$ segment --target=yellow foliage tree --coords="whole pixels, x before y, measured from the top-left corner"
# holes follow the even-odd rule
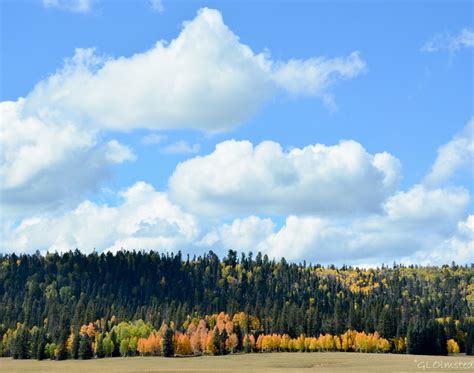
[[[190,341],[189,336],[185,334],[179,333],[177,333],[177,340],[176,353],[180,355],[191,355],[193,352]]]
[[[451,354],[455,353],[459,353],[460,351],[460,349],[458,343],[453,339],[449,339],[447,342],[447,347],[448,353],[452,353]]]

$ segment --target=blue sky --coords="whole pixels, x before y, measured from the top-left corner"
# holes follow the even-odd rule
[[[67,245],[92,246],[107,249],[125,243],[147,249],[151,245],[161,245],[167,250],[187,247],[196,253],[211,248],[223,251],[229,247],[246,250],[253,245],[274,256],[284,255],[285,250],[274,242],[285,242],[296,251],[293,259],[370,264],[388,260],[419,262],[445,261],[449,258],[438,253],[452,251],[452,257],[465,262],[473,261],[472,225],[473,219],[472,131],[468,125],[473,115],[473,6],[471,1],[405,2],[345,1],[327,2],[246,1],[242,2],[163,1],[159,12],[147,1],[84,1],[88,9],[77,12],[75,1],[6,1],[1,3],[1,101],[15,101],[26,96],[26,108],[17,126],[29,115],[47,123],[39,114],[45,108],[65,106],[55,124],[56,131],[70,121],[85,136],[83,145],[72,144],[68,162],[58,159],[40,164],[14,162],[21,152],[11,143],[5,145],[3,181],[3,234],[11,247],[2,250],[32,251],[36,249],[65,250]],[[210,124],[194,125],[190,119],[169,129],[152,115],[150,123],[103,125],[104,111],[118,108],[107,107],[81,121],[84,104],[68,107],[70,101],[83,99],[73,96],[66,103],[49,99],[69,83],[61,72],[67,58],[74,56],[76,48],[95,48],[95,57],[108,56],[99,62],[99,71],[110,59],[129,58],[153,49],[158,40],[172,41],[181,34],[184,21],[197,22],[201,8],[209,8],[221,15],[225,26],[257,55],[263,51],[274,66],[293,60],[310,61],[280,80],[276,66],[272,74],[280,87],[268,95],[256,96],[255,108],[218,133],[208,129]],[[238,209],[235,205],[256,204],[247,198],[252,192],[246,185],[260,184],[251,177],[253,172],[269,172],[266,165],[243,176],[234,193],[216,189],[222,180],[210,181],[193,191],[196,201],[169,181],[180,162],[213,154],[216,145],[230,139],[250,142],[255,146],[267,140],[280,144],[284,154],[315,144],[337,147],[341,140],[354,140],[371,156],[385,152],[400,161],[399,183],[388,191],[368,190],[367,195],[380,193],[380,199],[364,204],[379,207],[368,210],[349,200],[346,211],[311,201],[313,194],[306,195],[313,209],[297,208],[298,200],[283,208],[281,201],[267,201],[260,207]],[[148,183],[147,193],[161,193],[196,224],[195,232],[173,246],[159,228],[143,241],[138,240],[140,229],[165,221],[182,233],[188,229],[167,217],[151,215],[133,222],[138,228],[127,233],[110,233],[110,241],[86,239],[70,231],[80,229],[72,222],[45,237],[39,233],[42,225],[65,220],[87,201],[100,210],[123,207],[124,196],[119,192],[129,190],[138,182]],[[86,159],[98,168],[91,173],[92,165],[80,169],[84,187],[72,187],[71,196],[56,198],[31,186],[37,177],[46,183],[61,183],[70,174],[76,152],[89,146]],[[426,206],[419,207],[423,216],[408,227],[396,227],[393,205],[406,203],[411,214],[416,204],[410,198],[426,201],[437,207],[427,218]],[[441,153],[437,150],[445,144],[450,145],[439,165],[455,159],[449,176],[428,185],[424,181]],[[308,63],[316,69],[328,68],[331,72],[326,81],[314,81],[310,92],[301,87],[310,80]],[[120,154],[100,160],[90,157],[112,141],[119,142]],[[55,73],[61,77],[59,87],[38,93],[33,88]],[[7,185],[8,172],[27,173],[32,178],[22,187]],[[200,167],[221,170],[210,163],[191,162],[180,177],[188,181]],[[289,217],[303,220],[294,226],[307,226],[305,242],[296,241]],[[330,182],[338,182],[343,194],[353,193],[354,180],[345,181],[346,170]],[[345,247],[354,256],[321,255],[319,247]],[[229,99],[240,103],[242,93],[267,89],[266,83],[253,89],[229,89]],[[242,192],[243,197],[230,204],[208,199],[209,186],[218,197],[229,198]],[[315,199],[338,198],[319,187],[315,180]],[[219,95],[208,100],[217,104],[191,110],[220,111]],[[182,68],[191,77],[202,73],[191,61]],[[290,198],[302,190],[288,190],[271,198]],[[315,164],[304,170],[296,168],[300,176],[326,164]],[[422,242],[413,236],[425,235],[431,223],[430,240]],[[38,221],[36,231],[28,231],[23,222]],[[40,145],[49,148],[57,146],[53,136]],[[435,220],[438,214],[452,215],[452,220],[441,222]],[[254,103],[250,94],[241,108],[243,112]],[[359,185],[371,189],[377,182],[371,179]],[[459,210],[446,211],[451,197]],[[134,77],[122,76],[123,82],[106,83],[115,87]],[[324,57],[329,63],[321,67],[314,59]],[[137,107],[133,107],[139,114],[153,109]],[[137,104],[160,106],[161,102],[141,102]],[[161,140],[145,145],[147,137]],[[292,90],[293,83],[299,79],[298,91]],[[357,60],[349,60],[352,52],[357,52]],[[184,72],[176,67],[176,80]],[[418,186],[423,189],[422,195],[413,192]],[[255,238],[242,244],[245,235]],[[459,154],[459,143],[467,149]],[[226,122],[225,111],[218,117]],[[142,88],[153,93],[154,86]],[[240,68],[238,59],[231,68]],[[337,63],[342,63],[344,71],[338,70]],[[411,250],[398,248],[410,244]],[[357,229],[368,230],[363,236]],[[42,237],[24,239],[34,234]],[[366,227],[375,225],[374,232]]]

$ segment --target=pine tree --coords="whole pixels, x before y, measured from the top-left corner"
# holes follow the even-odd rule
[[[57,360],[66,360],[68,357],[66,346],[64,343],[60,343],[57,348],[56,359]]]
[[[225,328],[219,336],[219,354],[221,355],[225,355],[227,354],[227,350],[226,343],[228,336],[226,329]]]
[[[37,350],[36,355],[36,356],[38,360],[44,360],[46,357],[45,351],[46,343],[45,332],[42,328],[38,336]]]
[[[436,332],[436,336],[435,343],[436,347],[434,353],[435,351],[435,355],[442,355],[444,356],[448,354],[447,347],[447,338],[445,330],[442,324],[435,322],[436,324],[435,330]]]
[[[29,359],[29,351],[30,335],[28,330],[22,325],[17,331],[17,335],[14,342],[14,346],[13,359]]]
[[[382,337],[387,338],[392,338],[396,336],[396,328],[395,321],[393,315],[395,311],[387,306],[385,306],[380,315],[379,324],[377,329]]]
[[[212,338],[214,353],[215,355],[219,355],[220,353],[220,336],[217,327],[215,327],[213,334],[213,338]]]
[[[90,359],[93,357],[93,353],[91,345],[90,337],[86,334],[83,334],[80,339],[78,355],[79,359],[85,360]]]
[[[234,328],[236,336],[237,336],[237,344],[236,349],[237,351],[241,351],[243,347],[243,335],[241,327],[238,325]]]
[[[66,346],[67,345],[67,341],[70,330],[70,324],[68,319],[63,314],[63,317],[61,317],[60,326],[61,324],[61,330],[59,336],[58,351],[56,355],[56,359],[59,360],[64,360],[68,358],[68,354]]]
[[[407,353],[410,354],[421,354],[419,328],[418,322],[416,322],[412,320],[409,324],[407,334]]]
[[[173,330],[169,327],[168,326],[164,335],[163,342],[163,355],[166,357],[170,357],[174,356],[174,345],[173,341],[174,335]]]
[[[465,349],[466,355],[470,355],[470,356],[474,355],[474,322],[468,322],[466,327],[467,331],[465,342]]]
[[[456,326],[453,317],[450,317],[449,319],[446,336],[447,339],[453,339],[457,337]]]
[[[79,330],[76,330],[74,333],[74,337],[72,345],[71,354],[71,358],[74,359],[78,359],[79,357],[79,351],[80,339]]]

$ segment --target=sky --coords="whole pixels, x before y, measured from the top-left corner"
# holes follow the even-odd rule
[[[327,264],[370,266],[391,263],[419,264],[474,263],[474,101],[473,86],[474,15],[472,1],[312,1],[211,1],[1,0],[0,171],[0,253],[62,252],[77,248],[82,251],[153,250],[199,255],[212,250],[222,256],[231,248],[241,252],[260,251],[272,258]]]

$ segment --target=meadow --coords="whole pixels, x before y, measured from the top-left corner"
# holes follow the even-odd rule
[[[231,372],[236,371],[253,372],[386,372],[430,372],[474,371],[474,357],[461,354],[443,357],[437,356],[413,355],[348,353],[340,352],[324,352],[322,353],[269,353],[179,358],[148,357],[95,359],[91,360],[40,361],[32,360],[15,360],[8,358],[0,358],[0,372],[97,372]]]

